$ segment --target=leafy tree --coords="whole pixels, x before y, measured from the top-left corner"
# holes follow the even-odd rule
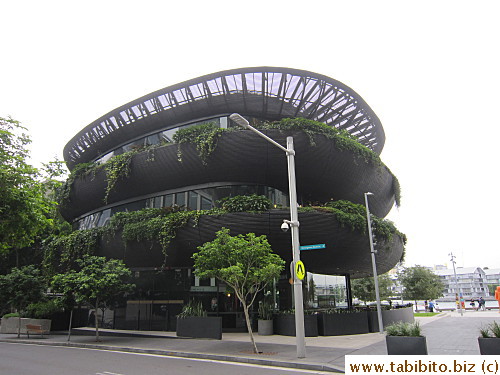
[[[352,295],[365,302],[372,301],[376,300],[375,286],[374,277],[368,277],[366,278],[356,279],[351,281]],[[385,299],[392,294],[391,287],[393,283],[389,276],[386,274],[378,275],[378,281],[380,300]]]
[[[68,297],[73,297],[76,303],[87,303],[96,310],[100,308],[106,308],[111,303],[116,300],[117,296],[132,291],[135,285],[125,282],[125,278],[130,277],[131,272],[124,264],[121,260],[107,260],[103,257],[85,255],[82,259],[77,260],[77,264],[82,268],[78,272],[73,270],[63,274],[58,274],[53,277],[52,284],[55,291],[63,294]],[[99,341],[99,323],[96,315],[95,323],[96,333],[96,341]]]
[[[199,252],[193,255],[195,274],[201,278],[209,278],[214,277],[226,283],[233,291],[242,304],[248,330],[255,353],[258,353],[251,326],[249,315],[249,309],[253,304],[258,293],[265,288],[267,284],[279,276],[284,267],[285,262],[277,255],[273,253],[265,235],[257,236],[252,232],[245,235],[230,236],[228,228],[222,228],[216,235],[214,240],[198,247]]]
[[[46,284],[38,269],[33,265],[29,265],[21,268],[14,267],[8,275],[0,275],[0,305],[9,305],[14,307],[19,313],[19,319],[21,319],[21,314],[30,304],[38,302],[45,299]],[[18,337],[20,337],[20,323],[19,321],[18,330]]]
[[[57,215],[56,204],[53,198],[59,183],[54,179],[64,173],[61,162],[57,161],[46,164],[41,171],[28,163],[29,153],[28,146],[31,142],[30,138],[26,133],[26,129],[13,119],[0,117],[0,192],[0,253],[3,257],[2,263],[4,263],[7,255],[13,251],[17,254],[19,250],[31,246],[37,237],[43,232],[51,229],[56,223],[54,219]],[[62,219],[57,223],[63,223]],[[19,262],[15,261],[17,267]]]
[[[495,295],[495,290],[496,292],[497,285],[493,284],[489,284],[487,285],[489,292],[489,294],[493,296]]]
[[[444,286],[439,276],[438,276],[428,269],[422,266],[417,265],[417,266],[404,269],[399,275],[398,279],[403,287],[403,293],[402,295],[404,299],[413,300],[415,301],[415,306],[417,300],[426,300],[437,299],[443,295]]]

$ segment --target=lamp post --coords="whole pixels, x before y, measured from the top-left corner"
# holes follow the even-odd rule
[[[296,180],[295,173],[295,164],[294,157],[295,153],[293,143],[293,137],[287,137],[287,146],[286,148],[250,125],[248,121],[239,114],[235,113],[228,117],[237,124],[254,132],[285,152],[287,157],[289,190],[290,210],[291,219],[283,221],[291,228],[291,233],[293,257],[293,265],[295,266],[300,260],[299,237],[299,225],[297,207]],[[297,358],[303,358],[306,356],[305,351],[305,338],[304,319],[303,302],[302,281],[296,277],[292,269],[294,295],[295,317],[296,336]]]
[[[462,301],[463,295],[462,297],[462,292],[459,287],[456,271],[455,266],[455,257],[451,251],[449,254],[450,258],[451,257],[450,261],[452,262],[453,266],[454,274],[456,289],[456,294],[458,291],[459,295],[459,307],[461,316],[463,316]]]
[[[380,296],[379,291],[378,278],[376,266],[375,253],[373,241],[371,222],[369,207],[368,202],[368,196],[374,194],[370,192],[364,193],[368,229],[370,248],[372,265],[375,288],[377,309],[377,313],[379,329],[379,333],[383,333],[383,324],[381,308]]]

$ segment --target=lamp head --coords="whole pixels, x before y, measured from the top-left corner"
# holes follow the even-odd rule
[[[239,114],[238,113],[234,113],[229,116],[229,117],[231,120],[240,126],[247,128],[249,124],[249,122]]]
[[[365,195],[370,196],[374,195],[374,194],[370,192],[366,192]]]

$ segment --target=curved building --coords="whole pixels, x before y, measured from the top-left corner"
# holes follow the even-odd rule
[[[116,213],[154,208],[180,207],[201,214],[193,215],[166,240],[147,238],[143,232],[123,243],[124,232],[98,241],[96,252],[100,255],[122,258],[135,273],[138,291],[115,316],[115,327],[146,329],[172,329],[181,304],[193,296],[206,301],[206,308],[224,316],[226,328],[238,328],[238,305],[215,280],[198,280],[192,274],[192,255],[198,246],[213,239],[217,230],[225,226],[234,234],[253,232],[267,235],[274,251],[287,261],[291,260],[290,235],[279,230],[282,221],[289,218],[287,191],[288,187],[286,157],[282,151],[251,132],[240,128],[228,118],[231,113],[238,113],[279,143],[285,145],[287,136],[294,136],[298,203],[302,206],[322,207],[329,202],[344,201],[364,205],[364,192],[371,192],[370,211],[380,218],[385,217],[398,199],[398,181],[378,157],[384,147],[385,135],[380,121],[364,100],[350,88],[329,77],[301,70],[270,67],[236,69],[210,74],[158,90],[113,110],[82,129],[64,148],[66,164],[73,172],[97,165],[91,173],[80,173],[69,181],[67,198],[61,209],[62,215],[78,229],[85,230],[104,227]],[[363,229],[349,227],[333,209],[304,209],[299,212],[301,244],[326,244],[324,249],[303,252],[301,257],[310,272],[345,276],[349,291],[349,279],[371,275],[371,265],[368,239]],[[275,207],[261,212],[220,212],[203,214],[219,205],[220,199],[254,194],[266,196]],[[380,273],[388,271],[402,258],[403,237],[398,233],[378,239],[377,267]],[[291,306],[287,274],[282,277],[275,289],[282,307]],[[196,130],[205,126],[211,129],[209,150],[198,140]],[[287,118],[293,119],[294,126],[287,127]],[[346,144],[332,132],[349,140]],[[281,120],[281,126],[268,125]],[[303,121],[299,119],[313,120],[321,124]],[[188,138],[179,139],[180,134],[187,134]]]

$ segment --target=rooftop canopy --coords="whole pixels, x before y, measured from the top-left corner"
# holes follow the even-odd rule
[[[194,120],[237,112],[243,115],[275,120],[287,117],[302,117],[322,122],[340,129],[344,129],[358,138],[360,142],[377,153],[382,151],[385,140],[384,132],[379,120],[372,110],[358,94],[342,83],[326,76],[302,70],[272,67],[255,67],[223,71],[207,75],[164,88],[144,96],[115,109],[88,125],[76,135],[64,148],[64,157],[70,169],[77,164],[91,161],[121,145],[136,138]]]

